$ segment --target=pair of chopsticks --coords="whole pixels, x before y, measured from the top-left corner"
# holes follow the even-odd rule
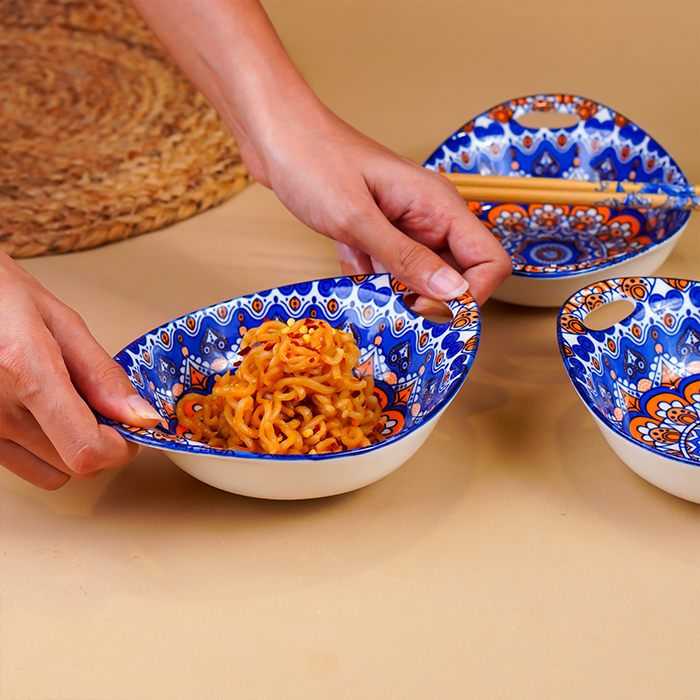
[[[607,206],[613,208],[700,210],[700,188],[691,185],[679,186],[627,181],[586,181],[555,178],[515,177],[457,173],[441,173],[455,184],[461,196],[467,201],[473,201],[534,204]]]

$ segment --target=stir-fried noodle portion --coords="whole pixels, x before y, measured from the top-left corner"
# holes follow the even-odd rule
[[[177,405],[177,417],[181,426],[193,439],[215,447],[273,454],[317,454],[337,452],[370,445],[378,440],[384,424],[372,377],[357,378],[352,371],[358,366],[360,353],[352,334],[332,327],[325,320],[307,319],[286,322],[268,321],[244,334],[239,352],[243,359],[233,375],[229,372],[217,378],[210,395],[189,394],[182,396]]]

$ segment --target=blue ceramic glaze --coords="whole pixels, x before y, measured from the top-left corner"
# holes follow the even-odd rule
[[[186,315],[148,333],[130,344],[114,357],[124,369],[138,393],[156,407],[168,426],[149,430],[117,424],[99,415],[100,422],[112,426],[125,437],[142,445],[195,454],[281,460],[320,460],[370,452],[401,439],[440,413],[462,385],[475,357],[480,335],[480,316],[476,303],[468,294],[448,303],[454,317],[449,323],[436,324],[408,310],[403,301],[407,289],[388,274],[333,278],[301,283],[264,291],[218,304]],[[174,411],[178,398],[187,392],[209,393],[216,377],[231,369],[240,358],[237,352],[243,333],[267,319],[289,320],[307,317],[318,318],[352,333],[362,353],[357,375],[373,375],[386,423],[383,441],[370,447],[326,455],[267,455],[212,448],[189,439],[178,426]]]
[[[606,426],[625,439],[654,453],[685,464],[700,467],[700,282],[665,278],[619,278],[597,283],[577,292],[562,307],[558,320],[559,347],[568,374],[577,392],[590,411]],[[584,322],[587,315],[601,306],[622,299],[632,300],[636,304],[629,316],[607,330],[591,331]]]
[[[610,180],[644,182],[658,187],[653,192],[663,192],[663,186],[687,188],[687,180],[671,156],[640,127],[609,107],[582,97],[560,94],[541,94],[510,100],[488,110],[470,121],[452,135],[429,157],[423,166],[434,171],[522,177],[548,177],[591,181]],[[548,279],[579,275],[588,271],[612,266],[645,253],[674,237],[688,220],[690,212],[674,209],[613,208],[609,206],[578,206],[472,202],[469,206],[499,240],[514,262],[514,276]],[[580,118],[577,124],[559,129],[531,128],[522,125],[516,120],[532,111],[572,114]],[[629,203],[645,203],[644,193],[629,196]],[[698,200],[693,190],[682,196],[683,202]]]

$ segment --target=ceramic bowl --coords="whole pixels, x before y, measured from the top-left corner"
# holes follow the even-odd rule
[[[581,97],[559,94],[530,96],[502,103],[473,119],[447,139],[428,159],[423,166],[434,171],[589,180],[627,180],[678,185],[688,184],[686,178],[669,154],[644,130],[609,107]],[[471,202],[469,206],[505,247],[514,263],[513,275],[491,296],[515,304],[558,307],[575,291],[595,281],[617,276],[644,276],[653,274],[669,255],[689,217],[689,211],[618,209],[601,206],[578,206]],[[519,122],[526,114],[535,112],[568,114],[579,121],[570,126],[556,129],[526,127]]]
[[[618,278],[597,283],[577,292],[563,306],[557,319],[560,351],[571,381],[614,451],[635,472],[658,487],[681,498],[700,503],[700,282],[666,278]],[[586,318],[594,310],[623,298],[635,303],[634,310],[624,319],[603,330],[593,331],[586,325]]]
[[[481,332],[478,305],[468,294],[449,303],[452,319],[439,325],[411,312],[404,302],[405,288],[388,274],[332,278],[281,287],[238,298],[191,313],[139,337],[114,357],[125,370],[139,394],[155,406],[168,426],[150,430],[121,425],[97,416],[132,442],[163,450],[182,469],[209,485],[239,494],[270,499],[302,499],[326,496],[354,490],[384,477],[409,459],[427,439],[442,414],[463,383],[475,357]],[[387,420],[382,441],[369,447],[328,455],[278,456],[217,449],[190,440],[178,425],[174,411],[179,396],[190,392],[209,393],[217,374],[222,374],[240,359],[236,352],[245,329],[260,325],[265,319],[318,318],[352,332],[361,351],[359,375],[373,374],[378,395]]]

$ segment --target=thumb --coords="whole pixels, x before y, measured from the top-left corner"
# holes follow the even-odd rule
[[[65,363],[75,387],[91,407],[106,417],[118,422],[141,427],[153,427],[164,419],[152,405],[137,393],[122,367],[110,357],[94,338],[81,318],[76,314],[77,320],[52,327],[52,332],[62,352]]]

